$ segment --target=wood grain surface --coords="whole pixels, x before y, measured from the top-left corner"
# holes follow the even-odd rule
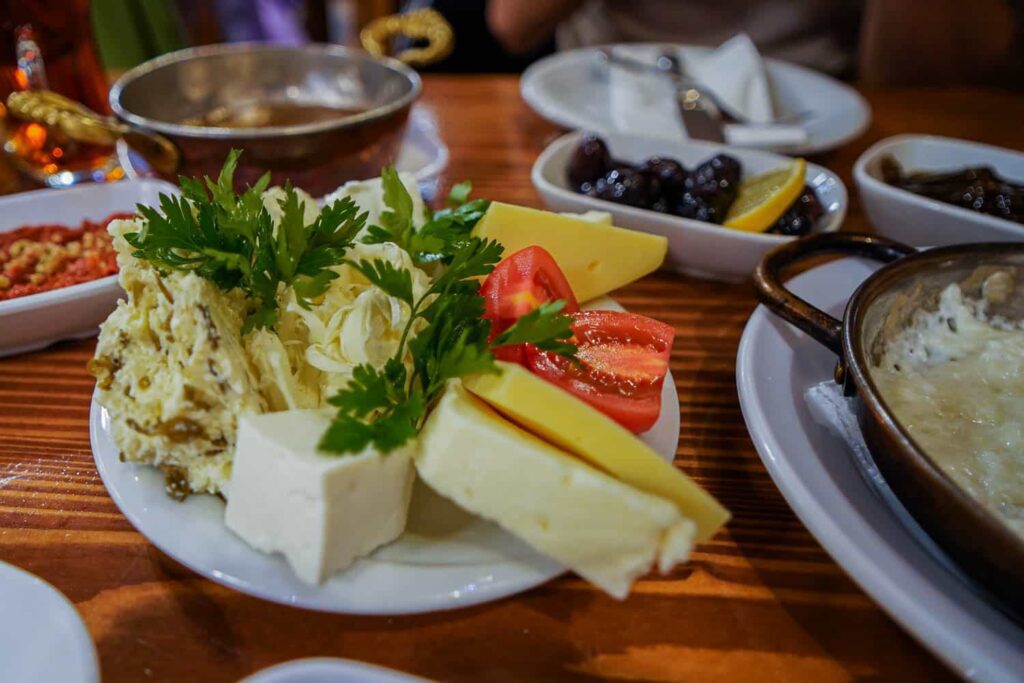
[[[232,681],[274,663],[307,656],[346,656],[445,681],[750,681],[941,680],[951,675],[897,626],[841,570],[795,518],[758,459],[742,420],[735,389],[734,362],[739,335],[756,303],[750,285],[723,285],[657,273],[615,294],[629,309],[664,320],[678,329],[671,365],[680,394],[682,426],[676,463],[734,511],[732,523],[671,576],[642,579],[629,600],[617,603],[571,575],[516,597],[466,610],[403,618],[352,617],[322,614],[267,603],[204,580],[161,553],[131,527],[109,498],[93,464],[86,422],[94,382],[84,369],[95,342],[62,343],[44,351],[0,361],[0,558],[41,576],[63,591],[76,605],[95,640],[105,681]],[[477,195],[540,207],[528,175],[535,157],[559,131],[531,112],[520,99],[514,77],[427,77],[422,106],[435,113],[452,158],[443,184],[472,178]],[[849,176],[854,159],[874,140],[903,131],[944,134],[1017,148],[1024,148],[1024,100],[1019,95],[977,90],[902,90],[867,92],[875,120],[861,140],[815,160],[840,173],[853,197],[846,229],[868,230]]]

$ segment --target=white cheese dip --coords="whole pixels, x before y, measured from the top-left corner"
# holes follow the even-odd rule
[[[1015,532],[1024,536],[1024,329],[987,315],[985,302],[965,299],[959,285],[950,285],[941,293],[938,311],[917,313],[911,324],[888,343],[880,364],[871,374],[885,403],[915,441],[956,483],[1005,521]]]

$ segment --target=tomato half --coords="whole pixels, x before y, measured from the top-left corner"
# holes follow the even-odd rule
[[[485,318],[492,322],[492,339],[512,325],[521,317],[548,301],[565,300],[563,312],[569,314],[579,311],[579,306],[567,279],[549,252],[538,246],[529,246],[512,254],[499,263],[483,282],[479,293],[485,300]],[[499,348],[495,353],[500,359],[520,363],[525,361],[525,345]]]
[[[583,311],[575,314],[573,327],[578,347],[577,363],[558,355],[529,347],[526,351],[526,366],[535,374],[577,396],[634,433],[639,433],[652,428],[660,413],[662,384],[667,373],[675,330],[670,326],[642,315],[616,311]]]

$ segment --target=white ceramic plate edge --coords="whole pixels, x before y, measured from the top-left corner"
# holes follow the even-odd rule
[[[349,659],[329,657],[311,657],[281,663],[258,671],[243,679],[240,683],[426,683],[431,683],[426,679],[376,665]]]
[[[65,631],[62,635],[71,637],[53,644],[60,657],[71,653],[75,660],[72,664],[76,671],[62,671],[65,682],[95,683],[99,680],[99,667],[96,649],[83,620],[74,604],[59,590],[43,579],[17,566],[0,561],[0,582],[6,591],[13,584],[20,587],[15,601],[28,595],[34,598],[32,607],[42,612],[38,599],[43,595],[47,601],[62,612],[65,620],[59,624],[48,623],[50,636],[56,628]],[[7,615],[17,611],[8,603],[4,603],[1,608]],[[22,683],[5,677],[0,675],[8,683]],[[0,651],[4,650],[4,643],[0,643]],[[11,675],[8,667],[7,676]],[[51,670],[50,674],[57,673]]]
[[[870,125],[872,114],[870,104],[857,90],[838,80],[803,66],[771,58],[764,58],[769,78],[777,78],[779,74],[794,73],[814,79],[826,80],[845,91],[856,104],[856,110],[851,114],[857,122],[843,134],[815,143],[813,138],[801,145],[757,148],[787,154],[813,155],[838,148],[861,136]],[[530,65],[520,76],[520,95],[540,116],[566,129],[591,128],[580,124],[580,120],[564,115],[560,108],[550,104],[540,92],[538,85],[543,75],[557,68],[561,64],[576,60],[590,59],[586,55],[604,47],[614,47],[614,44],[579,48],[547,56]],[[667,43],[678,48],[710,52],[713,48],[683,44]],[[635,47],[659,46],[654,43],[638,43]],[[596,128],[593,132],[615,132]]]

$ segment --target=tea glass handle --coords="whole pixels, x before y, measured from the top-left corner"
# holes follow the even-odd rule
[[[418,67],[427,66],[449,56],[454,46],[454,35],[452,27],[440,13],[430,7],[406,13],[386,16],[374,20],[361,31],[360,40],[365,50],[376,57],[384,57],[390,54],[390,43],[393,38],[403,36],[417,40],[427,40],[427,46],[408,48],[395,55],[395,58],[411,66]]]
[[[838,254],[863,257],[886,263],[894,261],[916,252],[915,248],[879,236],[845,233],[825,233],[789,242],[775,248],[765,256],[755,270],[754,280],[759,300],[774,313],[805,332],[842,358],[842,322],[812,305],[789,290],[783,282],[783,273],[788,267],[813,257],[828,254]]]
[[[112,118],[102,116],[81,104],[55,92],[47,90],[24,90],[11,93],[6,102],[9,113],[22,120],[39,123],[52,128],[69,138],[83,143],[107,146],[112,146],[121,138],[143,155],[154,168],[165,174],[173,174],[177,169],[180,159],[180,152],[172,142],[163,136],[134,129]]]

